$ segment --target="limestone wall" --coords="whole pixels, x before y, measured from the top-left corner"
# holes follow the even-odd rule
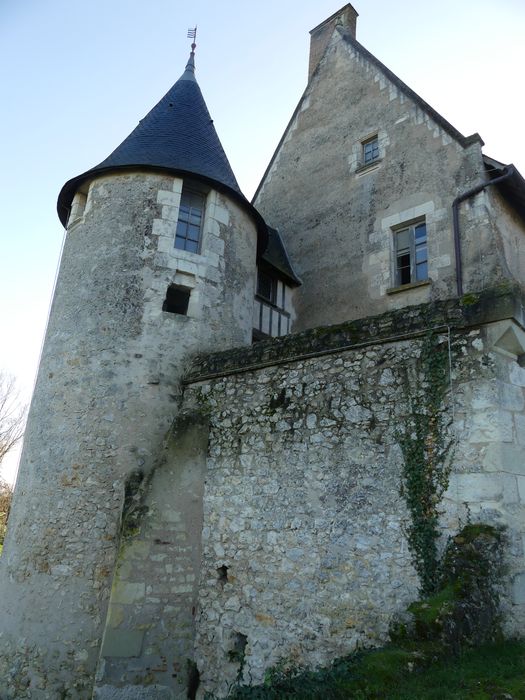
[[[456,287],[451,205],[455,197],[485,178],[479,140],[464,140],[453,128],[447,129],[400,86],[398,81],[336,30],[326,52],[308,86],[261,183],[255,203],[270,225],[278,227],[303,286],[297,290],[295,331],[454,296]],[[465,291],[482,290],[501,277],[504,265],[501,248],[495,244],[482,197],[462,204],[460,211]],[[426,221],[428,242],[428,283],[399,289],[395,277],[394,231],[402,225],[422,220]],[[363,142],[376,135],[380,156],[365,166],[363,159]]]
[[[77,699],[90,698],[99,655],[120,535],[120,525],[126,480],[135,472],[152,473],[178,409],[181,377],[193,352],[246,344],[251,340],[256,241],[255,225],[243,211],[216,191],[208,191],[201,254],[173,251],[182,180],[162,174],[136,172],[101,176],[91,183],[86,198],[77,197],[68,232],[31,409],[6,545],[0,563],[0,697],[56,698],[69,691]],[[167,288],[172,282],[192,290],[187,316],[162,311]]]
[[[406,424],[407,397],[425,389],[425,377],[417,372],[421,337],[380,341],[381,319],[376,319],[376,339],[354,336],[354,348],[308,357],[304,350],[314,332],[288,340],[289,357],[282,351],[283,364],[271,366],[254,358],[258,348],[248,352],[253,367],[235,374],[234,363],[225,359],[226,376],[205,380],[207,367],[217,373],[219,359],[202,362],[185,394],[186,411],[202,411],[210,420],[210,437],[203,511],[204,519],[195,658],[201,674],[202,689],[222,693],[240,676],[244,682],[261,682],[265,669],[283,659],[312,666],[324,664],[360,645],[384,642],[390,617],[417,596],[418,584],[404,532],[408,514],[400,494],[402,454],[396,437]],[[446,409],[453,443],[453,472],[442,505],[443,542],[471,518],[506,526],[507,579],[502,582],[502,599],[508,633],[525,630],[524,563],[525,473],[522,456],[525,389],[525,373],[502,337],[523,337],[520,327],[510,321],[462,330],[438,330],[446,352],[450,340],[452,371]],[[342,344],[342,330],[332,330]],[[293,360],[292,339],[297,359]]]

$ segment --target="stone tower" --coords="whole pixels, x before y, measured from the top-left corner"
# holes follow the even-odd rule
[[[6,546],[0,564],[0,698],[91,698],[101,647],[121,532],[123,508],[132,488],[151,473],[178,410],[181,377],[193,352],[250,344],[257,250],[265,248],[267,231],[261,218],[241,193],[217,135],[196,79],[193,50],[183,75],[116,150],[100,164],[66,183],[58,197],[58,215],[68,230],[31,409]]]

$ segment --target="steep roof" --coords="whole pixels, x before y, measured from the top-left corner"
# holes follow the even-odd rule
[[[513,164],[506,165],[483,154],[483,160],[489,179],[494,179],[499,177],[506,172],[510,172],[509,177],[494,185],[503,197],[515,210],[521,218],[525,221],[525,181],[523,177]]]
[[[298,286],[302,283],[295,273],[289,258],[283,241],[278,230],[268,226],[268,244],[264,252],[261,257],[260,263],[269,266],[280,277],[293,286]]]
[[[477,141],[482,147],[484,143],[478,132],[466,137],[399,78],[378,59],[356,40],[351,31],[340,25],[336,25],[334,32],[338,33],[342,41],[347,43],[367,61],[381,72],[393,84],[434,121],[446,133],[454,139],[464,148]],[[255,192],[251,202],[255,202],[292,125],[300,110],[310,88],[313,79],[318,72],[321,62],[320,60],[311,74],[307,85],[278,144]],[[328,43],[322,56],[326,54],[329,45]],[[339,13],[337,13],[328,19],[331,19]]]
[[[263,248],[266,242],[265,224],[260,215],[242,194],[219,139],[195,76],[194,55],[192,51],[184,73],[160,101],[140,122],[127,138],[101,163],[66,183],[59,194],[57,209],[61,222],[66,225],[73,196],[81,184],[96,175],[117,170],[129,170],[137,167],[195,176],[206,181],[220,191],[225,191],[247,209],[256,221],[260,235],[259,250]]]

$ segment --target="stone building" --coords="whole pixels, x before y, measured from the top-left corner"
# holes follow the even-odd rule
[[[429,332],[446,358],[447,384],[439,410],[453,451],[452,471],[440,505],[443,539],[469,517],[506,526],[507,571],[502,602],[508,632],[523,632],[525,617],[525,464],[525,397],[523,283],[525,279],[525,183],[516,169],[483,155],[480,136],[463,136],[355,40],[357,12],[349,4],[312,31],[309,82],[251,203],[240,192],[196,81],[193,52],[183,75],[107,160],[65,184],[57,206],[67,237],[32,406],[7,540],[0,562],[0,698],[201,698],[207,690],[223,697],[236,679],[257,684],[268,667],[284,658],[316,667],[361,645],[384,642],[392,615],[416,597],[420,583],[405,533],[410,514],[400,493],[403,459],[399,436],[410,432],[410,410],[424,404],[429,382],[421,359]]]

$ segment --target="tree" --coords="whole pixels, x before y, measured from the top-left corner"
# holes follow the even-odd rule
[[[1,551],[5,537],[7,527],[7,523],[13,492],[12,486],[5,481],[0,476],[0,551]]]
[[[19,395],[14,378],[5,372],[0,372],[0,465],[5,455],[22,439],[25,421],[25,407],[20,403]],[[0,552],[3,545],[13,492],[12,486],[0,477]]]
[[[25,407],[21,405],[14,377],[4,372],[0,372],[0,464],[7,453],[19,442],[23,435],[25,420]]]

